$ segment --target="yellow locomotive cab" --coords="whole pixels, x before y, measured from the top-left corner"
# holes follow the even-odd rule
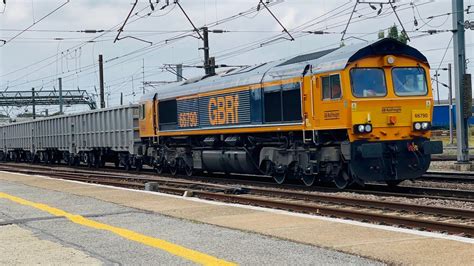
[[[391,55],[387,56],[364,59],[347,66],[351,81],[350,85],[352,94],[351,105],[352,118],[349,137],[351,141],[361,139],[374,140],[402,140],[417,137],[430,137],[432,102],[431,83],[426,81],[429,76],[429,66],[421,64],[413,59],[401,56],[397,57]],[[370,125],[371,131],[359,130],[360,125]],[[388,58],[393,62],[387,65]]]

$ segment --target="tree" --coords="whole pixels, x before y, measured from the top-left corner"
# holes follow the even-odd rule
[[[386,37],[394,39],[398,39],[399,34],[397,26],[394,24],[393,26],[389,28],[388,32],[388,36]]]
[[[382,39],[385,38],[385,32],[383,31],[379,31],[378,35],[378,39]]]
[[[408,39],[408,37],[405,31],[403,31],[400,33],[399,34],[398,27],[394,24],[393,26],[388,29],[387,38],[390,38],[395,39],[405,44],[407,43]],[[379,31],[378,36],[379,39],[385,38],[385,32],[383,31]]]

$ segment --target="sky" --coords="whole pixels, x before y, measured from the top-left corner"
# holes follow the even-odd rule
[[[122,32],[118,41],[114,42],[117,32],[129,13],[135,0],[6,0],[6,6],[0,1],[0,90],[5,91],[58,89],[58,77],[63,78],[63,89],[82,89],[95,96],[99,87],[98,62],[99,53],[103,55],[105,84],[108,107],[120,104],[120,93],[124,94],[124,103],[133,103],[138,101],[144,91],[156,90],[159,83],[174,81],[177,77],[166,69],[165,64],[185,64],[183,75],[186,79],[201,75],[205,70],[195,67],[203,64],[202,42],[181,10],[172,0],[169,6],[165,6],[165,0],[151,0],[154,10],[150,6],[150,0],[139,0]],[[224,33],[209,33],[210,55],[216,57],[216,63],[234,66],[257,64],[314,51],[337,47],[341,44],[342,33],[354,8],[355,0],[270,0],[268,7],[290,34],[282,33],[282,27],[262,5],[257,12],[258,0],[178,0],[196,28],[207,26],[212,30],[224,30]],[[452,17],[448,14],[452,9],[450,0],[399,0],[394,4],[401,21],[411,39],[409,43],[427,56],[434,76],[434,69],[446,68],[448,63],[453,63],[452,36]],[[378,39],[377,33],[395,24],[402,29],[389,5],[382,5],[382,11],[378,16],[379,5],[358,4],[343,39],[345,45]],[[466,30],[466,49],[468,61],[468,73],[474,73],[474,30]],[[465,8],[471,7],[465,14],[465,20],[474,20],[474,0],[464,0]],[[2,113],[16,114],[31,109],[22,107],[0,109]],[[87,105],[66,107],[67,113],[87,109]],[[439,82],[447,83],[447,71],[440,70]],[[439,91],[441,99],[447,99],[447,89],[441,85]],[[39,111],[46,108],[52,113],[59,110],[58,106],[38,107]],[[427,30],[440,30],[437,34],[428,35]],[[87,33],[83,30],[103,30],[103,32]],[[325,34],[310,34],[309,31],[323,31]],[[143,82],[153,82],[153,86],[143,86]]]

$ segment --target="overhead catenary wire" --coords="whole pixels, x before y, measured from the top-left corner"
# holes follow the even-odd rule
[[[29,68],[36,65],[40,64],[50,59],[55,58],[58,56],[56,55],[64,54],[64,52],[82,47],[99,38],[105,35],[110,32],[114,29],[118,27],[118,26],[123,23],[121,22],[111,27],[108,31],[104,31],[99,34],[100,35],[94,37],[89,40],[63,50],[53,55],[47,57],[21,68],[13,70],[7,73],[0,76],[0,78],[1,78]],[[35,69],[24,75],[23,77],[36,72],[45,68],[55,63],[57,63],[57,59],[56,59],[41,67]],[[131,23],[134,21],[130,22]]]
[[[251,14],[255,12],[257,8],[253,7],[249,9],[238,13],[238,14],[216,21],[207,25],[210,27],[225,23],[236,19],[245,15]],[[121,24],[121,22],[106,30],[98,30],[96,31],[102,33],[87,41],[75,46],[67,48],[72,49],[86,45],[89,43],[92,43],[97,39],[101,37],[110,32],[112,32]],[[16,73],[16,72],[24,70],[41,63],[51,58],[55,57],[62,52],[67,51],[65,50],[58,52],[54,55],[47,57],[33,63],[21,68],[13,70],[0,76],[0,78]],[[273,2],[267,5],[269,6],[273,6],[282,2],[281,0],[277,0],[276,2]],[[144,10],[148,8],[148,6],[133,14],[135,16]],[[140,17],[135,20],[130,21],[130,22],[126,24],[130,24],[136,21],[142,17]],[[36,69],[30,72],[35,73],[39,69]],[[80,30],[80,32],[87,32],[87,30]],[[52,64],[52,63],[49,64],[44,67]],[[165,5],[162,9],[167,6]],[[180,32],[179,30],[175,32]],[[136,31],[139,32],[141,31]],[[176,31],[171,31],[174,32]],[[188,32],[190,31],[185,31]]]
[[[79,44],[65,49],[55,54],[42,59],[28,65],[24,67],[17,69],[11,71],[2,75],[0,75],[0,78],[10,75],[19,71],[21,71],[43,62],[47,60],[55,57],[59,54],[67,51],[68,50],[72,50],[76,48],[82,47],[107,34],[111,32],[115,29],[120,25],[123,23],[121,22],[106,30],[102,30],[99,35],[95,36],[89,40],[83,42]],[[129,24],[134,22],[137,20],[126,23]],[[33,73],[37,71],[38,70],[32,70]],[[143,8],[143,9],[138,12],[142,12],[145,8]]]
[[[161,42],[153,45],[153,47],[140,48],[128,53],[112,58],[105,62],[103,63],[108,63],[121,58],[124,57],[126,57],[133,54],[139,54],[135,57],[139,56],[144,53],[148,52],[157,48],[160,48],[164,44]],[[227,22],[231,20],[229,20],[224,19],[220,21],[221,24]],[[246,11],[243,13],[247,13],[255,12],[255,10],[250,10],[252,11]],[[211,23],[211,25],[218,25],[215,23]],[[239,16],[237,16],[232,16],[232,18],[235,18]],[[169,44],[169,43],[170,42],[166,43]],[[239,13],[240,14],[243,12]],[[225,22],[223,21],[226,20]]]
[[[451,35],[451,37],[448,43],[448,45],[447,45],[442,57],[441,61],[440,61],[438,66],[437,68],[439,69],[443,63],[444,60],[447,53],[447,51],[448,51],[452,41],[453,41],[454,35]]]
[[[127,54],[122,55],[119,57],[124,57],[128,56],[132,54],[140,53],[139,55],[147,52],[147,49],[149,52],[149,49],[148,48],[144,49],[140,49],[142,48],[138,49]],[[120,58],[118,57],[116,57],[109,60],[112,61]],[[81,70],[80,72],[82,72]]]
[[[217,51],[213,54],[221,60],[230,58],[241,54],[247,52],[258,49],[270,44],[273,45],[284,41],[286,40],[281,38],[281,34],[268,38],[260,39],[244,45],[238,46],[233,48],[225,49],[224,51],[232,51],[222,54],[223,51]],[[343,17],[351,13],[341,13],[352,9],[352,7],[346,7],[343,11],[337,9],[343,7],[348,4],[346,3],[320,16],[320,20],[311,24],[305,23],[302,24],[307,24],[303,27],[297,27],[294,29],[302,29],[311,27],[321,23],[325,20],[326,14],[330,14],[337,10],[339,14],[330,18],[333,19]],[[327,29],[336,28],[342,26],[347,23],[342,21],[323,27],[317,29]],[[359,19],[352,22],[353,24],[361,22],[370,19],[379,17],[381,15],[376,15]],[[310,34],[308,33],[306,34],[301,34],[297,35],[297,39]],[[409,7],[402,8],[396,8],[401,11],[409,8]],[[186,61],[183,63],[196,63],[196,61]],[[400,4],[399,6],[406,6],[410,4]],[[266,44],[263,46],[259,44],[265,43]],[[426,2],[422,4],[427,4],[431,2]],[[294,30],[289,30],[292,32]],[[366,35],[373,34],[371,33]]]
[[[13,40],[22,34],[27,31],[38,23],[42,21],[53,14],[60,9],[66,5],[70,2],[70,0],[66,0],[66,2],[65,2],[48,13],[44,16],[42,17],[38,20],[33,22],[32,24],[9,39],[5,40],[4,42],[0,47],[2,47],[6,45]]]
[[[134,51],[134,53],[138,52],[140,51]],[[124,56],[128,56],[126,55],[128,54],[124,55]],[[130,54],[131,54],[131,53],[130,52]]]
[[[150,53],[164,46],[162,43],[160,43],[155,46],[154,46],[149,49],[144,49],[140,48],[136,50],[129,52],[123,54],[118,57],[111,58],[114,59],[107,62],[109,66],[113,66],[109,63],[116,62],[116,66],[117,65],[125,63],[130,62],[129,60]],[[306,36],[308,36],[310,31],[306,31],[302,30],[304,31],[296,31],[297,34],[298,32],[298,38]],[[88,69],[84,68],[83,67],[81,72],[78,73],[84,74],[88,72]],[[328,34],[334,34],[334,32],[329,33],[327,30]],[[191,32],[189,29],[187,33]],[[233,32],[230,29],[229,32]],[[296,32],[294,31],[289,31],[292,32]]]

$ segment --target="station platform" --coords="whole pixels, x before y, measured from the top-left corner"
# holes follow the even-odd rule
[[[248,206],[213,202],[152,192],[140,191],[33,176],[0,172],[0,255],[0,264],[69,264],[73,265],[132,264],[220,264],[225,265],[242,264],[297,265],[336,264],[379,265],[383,264],[460,265],[472,264],[474,260],[474,239],[445,235],[337,219]]]

